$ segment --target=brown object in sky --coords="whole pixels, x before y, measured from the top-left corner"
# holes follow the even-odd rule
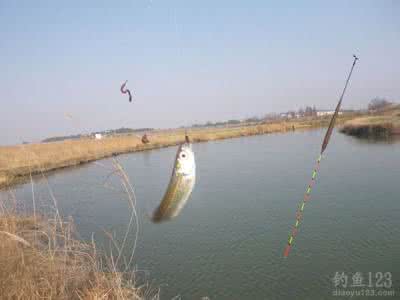
[[[130,95],[129,96],[129,102],[132,102],[132,96],[130,90],[125,88],[126,85],[128,81],[125,81],[122,85],[120,89],[121,93],[126,94]]]

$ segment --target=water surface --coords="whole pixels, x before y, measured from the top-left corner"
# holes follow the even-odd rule
[[[322,141],[324,130],[275,134],[197,144],[193,145],[197,166],[197,182],[193,193],[181,215],[170,223],[152,224],[147,216],[158,204],[168,183],[177,147],[119,156],[119,159],[134,184],[140,221],[139,237],[134,261],[139,281],[149,280],[161,288],[161,299],[169,299],[178,295],[183,299],[198,299],[207,296],[211,299],[339,299],[332,296],[334,286],[332,279],[336,272],[345,272],[349,277],[356,272],[392,272],[394,290],[399,293],[400,279],[400,143],[365,143],[335,132],[325,155],[310,202],[306,205],[304,220],[289,258],[282,257],[289,231],[294,221],[296,208],[303,195]],[[129,207],[117,179],[113,177],[105,187],[104,183],[110,172],[106,167],[111,167],[111,160],[102,160],[101,165],[91,164],[50,175],[49,181],[62,215],[74,216],[81,238],[89,239],[93,231],[98,243],[108,245],[102,229],[113,231],[120,239],[129,219]],[[44,181],[38,181],[35,187],[36,203],[49,203],[49,191]],[[17,187],[16,198],[25,200],[28,207],[32,197],[31,185]],[[128,240],[131,248],[133,233]]]

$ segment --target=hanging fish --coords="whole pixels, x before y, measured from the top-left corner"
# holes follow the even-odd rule
[[[308,185],[302,201],[299,206],[296,213],[296,219],[291,231],[289,235],[288,241],[284,251],[284,257],[288,257],[290,251],[294,240],[298,232],[299,227],[303,218],[303,214],[305,205],[309,200],[312,189],[316,181],[316,177],[319,169],[323,154],[326,149],[328,145],[335,125],[336,119],[339,113],[343,98],[348,85],[355,65],[358,59],[358,56],[353,55],[354,60],[349,74],[346,81],[345,85],[334,113],[332,117],[323,141],[321,146],[321,150],[312,173],[311,179]]]
[[[171,178],[164,196],[159,206],[153,214],[152,219],[153,222],[157,223],[171,219],[179,215],[180,211],[182,210],[191,194],[192,191],[195,184],[195,174],[196,172],[195,157],[190,143],[186,142],[179,146],[177,153]],[[186,140],[189,139],[185,137]]]
[[[132,102],[132,97],[131,93],[129,89],[125,88],[128,81],[125,81],[121,86],[120,90],[122,92],[120,93],[127,94],[129,95],[129,102]]]

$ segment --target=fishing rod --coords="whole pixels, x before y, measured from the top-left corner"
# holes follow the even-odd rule
[[[303,213],[304,209],[306,203],[310,198],[311,191],[315,183],[316,179],[317,173],[319,169],[323,154],[329,143],[336,120],[339,113],[343,98],[350,80],[353,70],[358,59],[357,55],[353,55],[354,60],[349,74],[346,81],[345,85],[334,113],[330,121],[330,123],[321,146],[321,150],[312,173],[311,179],[305,192],[304,197],[299,206],[296,213],[296,220],[294,225],[289,235],[288,241],[286,247],[284,251],[284,257],[288,256],[290,251],[293,244],[294,239],[298,233],[298,229],[303,217]]]

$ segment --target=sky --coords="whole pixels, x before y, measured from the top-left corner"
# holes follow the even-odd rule
[[[363,108],[373,98],[377,96],[400,102],[400,1],[226,1],[162,1],[158,0],[102,1],[20,1],[0,0],[0,145],[16,144],[24,141],[35,142],[47,137],[124,127],[135,128],[145,127],[168,128],[207,122],[261,116],[271,112],[282,112],[314,104],[318,109],[334,109],[352,62],[352,53],[360,57],[343,104],[345,108]],[[126,79],[133,94],[133,104],[118,89]]]

